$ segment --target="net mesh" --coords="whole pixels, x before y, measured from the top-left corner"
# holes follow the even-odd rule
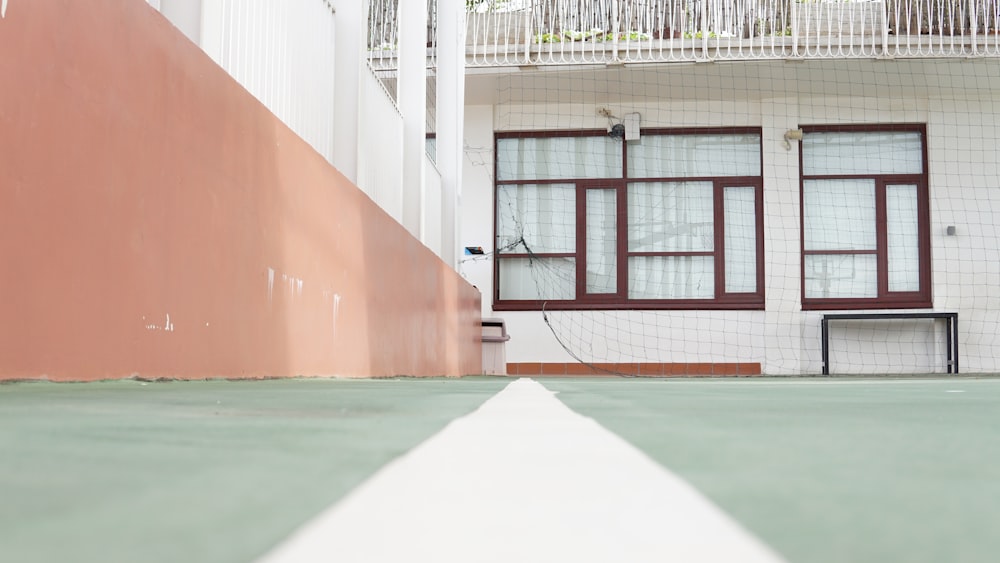
[[[492,128],[498,135],[494,184],[496,229],[494,293],[499,313],[520,322],[530,341],[519,350],[512,341],[511,361],[556,361],[561,348],[575,361],[628,375],[638,374],[642,363],[759,363],[764,374],[819,374],[823,368],[820,318],[828,312],[958,312],[962,372],[996,372],[1000,301],[1000,169],[1000,60],[984,58],[963,60],[823,60],[537,68],[491,73],[487,82],[493,89]],[[834,374],[911,374],[948,372],[946,323],[925,318],[831,322],[828,370]],[[655,135],[692,134],[703,128],[757,131],[759,169],[730,180],[735,152],[710,147],[651,148]],[[736,248],[761,249],[758,305],[734,307],[729,274],[741,266],[728,255]],[[597,148],[578,141],[530,145],[522,139],[597,131]],[[739,203],[743,193],[725,191],[746,186],[751,175],[760,177],[762,202]],[[610,174],[601,167],[621,156],[622,145],[629,154],[644,154]],[[639,140],[623,139],[630,120],[638,120]],[[741,212],[761,228],[739,227]],[[601,302],[601,291],[617,292],[615,303]],[[542,326],[555,338],[541,340]],[[652,294],[660,305],[642,300]]]

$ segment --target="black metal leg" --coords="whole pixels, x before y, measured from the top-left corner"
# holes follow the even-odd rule
[[[953,322],[951,317],[946,317],[946,347],[947,373],[949,374],[953,373]]]
[[[953,324],[952,326],[952,330],[953,346],[952,344],[954,373],[959,374],[959,350],[958,327],[958,315],[956,313],[951,320]]]
[[[821,321],[822,359],[822,375],[829,375],[829,353],[828,330],[828,320],[824,317]]]

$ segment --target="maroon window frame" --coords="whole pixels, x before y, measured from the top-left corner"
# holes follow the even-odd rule
[[[804,150],[799,150],[800,190],[800,216],[801,288],[802,310],[932,308],[931,281],[931,265],[929,220],[927,139],[926,124],[892,124],[868,125],[817,125],[800,127],[804,134],[827,132],[870,132],[874,133],[895,132],[919,133],[921,138],[922,173],[918,174],[854,175],[804,175]],[[804,186],[806,180],[823,180],[828,179],[871,179],[875,183],[876,251],[844,251],[843,253],[858,254],[871,253],[876,255],[877,267],[877,296],[873,298],[807,298],[805,260],[806,255],[822,255],[837,254],[837,251],[806,251],[805,246],[805,227]],[[919,290],[914,292],[890,292],[888,278],[888,252],[886,202],[886,185],[917,185],[917,230],[919,253]]]
[[[694,310],[764,310],[763,176],[743,177],[732,176],[710,177],[630,177],[628,173],[628,142],[623,141],[622,162],[623,178],[554,179],[544,180],[535,179],[499,180],[498,160],[494,158],[494,241],[498,238],[497,199],[499,186],[508,185],[572,184],[576,186],[576,247],[573,253],[535,253],[536,257],[573,257],[576,265],[575,300],[500,300],[500,261],[511,258],[529,258],[527,253],[496,253],[494,263],[493,310],[538,310],[544,308],[554,310],[617,309]],[[627,184],[646,182],[713,182],[713,213],[714,243],[712,252],[629,252],[628,245]],[[633,299],[628,297],[628,258],[632,256],[683,256],[706,255],[714,256],[714,275],[715,297],[711,299]],[[756,291],[749,293],[725,293],[725,246],[723,189],[732,187],[753,188],[755,196]],[[586,294],[586,193],[587,189],[610,189],[616,191],[617,228],[617,280],[615,293]],[[499,153],[498,146],[501,139],[555,137],[594,136],[607,137],[605,130],[495,132],[494,156]],[[762,139],[762,129],[755,127],[735,127],[731,128],[645,129],[643,135],[668,135],[753,134]]]

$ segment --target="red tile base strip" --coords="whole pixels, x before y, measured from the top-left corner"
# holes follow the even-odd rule
[[[610,376],[621,374],[643,377],[697,376],[705,377],[720,376],[754,376],[761,375],[761,364],[744,362],[726,363],[700,362],[702,363],[601,363],[590,365],[575,363],[507,363],[507,374],[515,376]]]

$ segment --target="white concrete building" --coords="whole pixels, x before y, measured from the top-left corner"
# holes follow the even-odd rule
[[[948,319],[829,320],[828,370],[832,373],[996,372],[1000,294],[998,139],[1000,135],[1000,49],[996,3],[886,2],[650,2],[542,2],[470,16],[461,243],[486,248],[484,257],[466,256],[461,269],[484,293],[483,316],[505,318],[510,337],[506,359],[526,372],[573,373],[576,360],[627,373],[730,373],[751,371],[774,375],[817,374],[824,372],[822,318],[837,313],[876,315],[957,313],[958,355]],[[626,139],[607,137],[609,126],[624,124]]]

